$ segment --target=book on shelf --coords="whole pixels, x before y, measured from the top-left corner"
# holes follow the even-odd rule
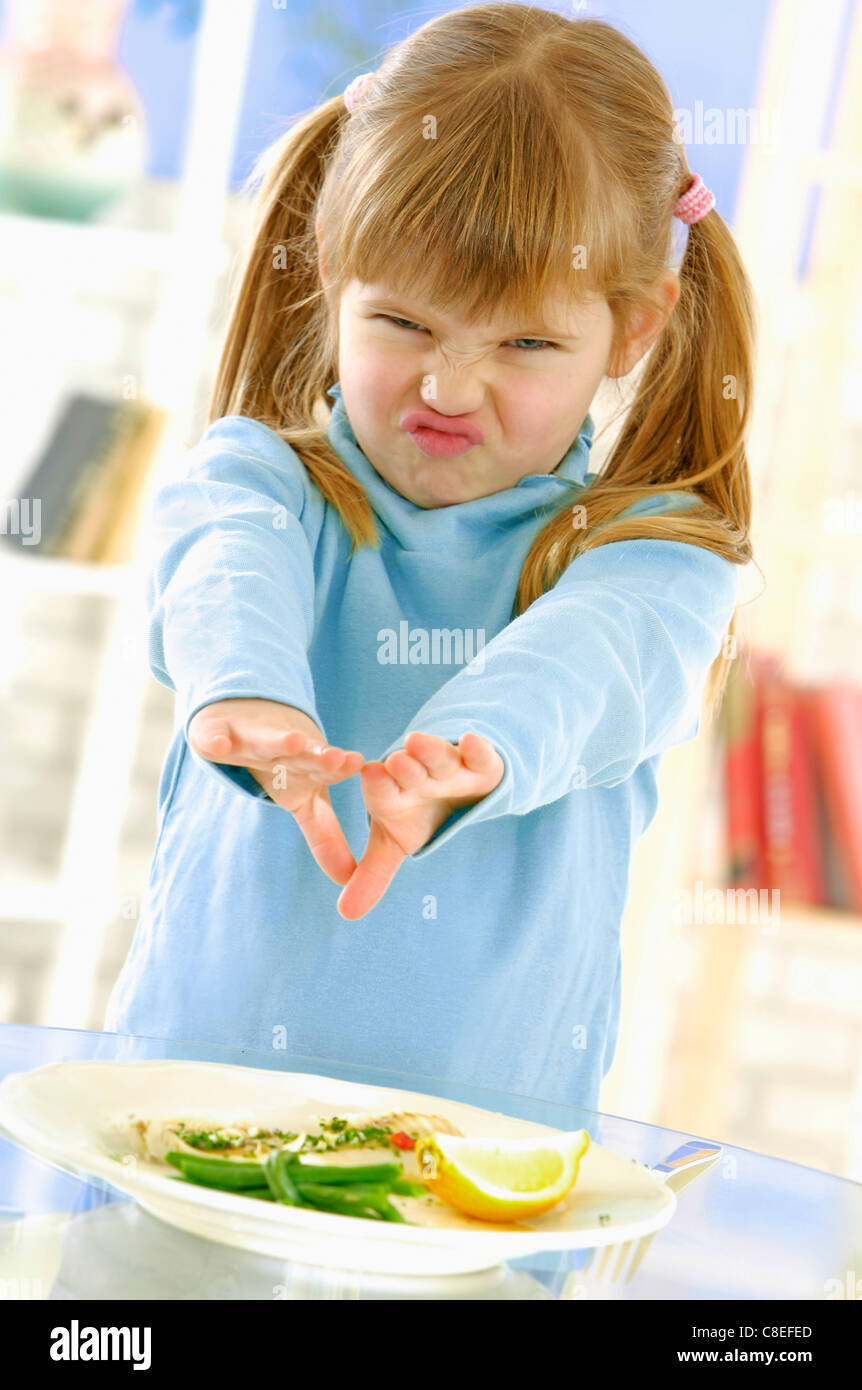
[[[760,688],[760,752],[763,792],[763,836],[764,870],[768,888],[779,889],[786,899],[814,904],[825,904],[822,855],[816,805],[818,792],[814,766],[815,751],[798,692],[791,687],[775,669],[763,672]]]
[[[862,911],[862,690],[849,683],[808,691],[811,723],[817,747],[824,802],[829,811],[831,849],[836,862],[838,889],[845,898],[846,905],[858,912]]]
[[[776,659],[760,653],[747,653],[750,659],[733,664],[720,722],[724,756],[728,887],[779,890],[785,900],[862,914],[862,688],[851,685],[800,686],[787,679]]]
[[[756,686],[742,672],[738,661],[731,668],[720,717],[725,755],[725,794],[727,837],[727,884],[733,888],[760,885],[764,880],[763,843],[763,804],[760,761],[760,711],[756,695]]]
[[[165,413],[145,401],[103,398],[77,391],[63,400],[50,439],[20,491],[22,501],[27,498],[32,512],[35,501],[39,504],[38,536],[35,543],[20,530],[8,529],[4,538],[23,552],[77,560],[121,565],[129,562],[133,553],[148,473],[165,425]]]

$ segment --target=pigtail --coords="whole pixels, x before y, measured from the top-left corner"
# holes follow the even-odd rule
[[[577,528],[570,505],[539,532],[523,566],[516,597],[515,613],[521,612],[552,586],[575,557],[603,544],[642,538],[666,539],[702,545],[741,565],[751,559],[751,500],[745,440],[750,424],[755,331],[754,296],[731,232],[715,210],[689,228],[686,250],[680,270],[680,298],[648,358],[624,426],[604,470],[577,500]],[[704,687],[705,718],[716,717],[736,648],[739,626],[737,608]],[[626,518],[622,515],[635,501],[669,491],[690,493],[698,499],[661,514]]]
[[[341,93],[304,116],[262,154],[248,182],[260,185],[245,266],[236,289],[209,407],[208,424],[227,414],[245,415],[267,424],[298,451],[313,483],[341,517],[354,548],[363,544],[378,545],[376,525],[364,490],[331,447],[320,412],[327,388],[338,378],[337,357],[317,265],[317,246],[313,234],[313,212],[325,171],[325,160],[336,142],[347,111]]]

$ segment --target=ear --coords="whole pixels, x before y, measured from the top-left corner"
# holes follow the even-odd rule
[[[664,304],[660,310],[643,310],[635,315],[625,339],[611,355],[605,375],[610,378],[624,377],[632,370],[656,340],[674,309],[680,294],[679,276],[675,271],[665,270],[654,287]]]

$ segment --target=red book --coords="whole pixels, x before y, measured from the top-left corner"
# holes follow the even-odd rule
[[[862,914],[862,689],[848,684],[809,691],[808,708],[817,751],[819,772],[824,794],[826,819],[835,844],[842,879],[845,884],[851,910]]]
[[[761,730],[765,887],[778,891],[785,900],[816,904],[826,903],[826,897],[817,810],[818,792],[815,774],[815,753],[805,697],[788,682],[778,670],[772,670],[764,675],[760,691],[762,717]]]
[[[725,745],[725,793],[728,857],[726,886],[747,889],[765,886],[763,851],[763,810],[758,677],[761,665],[760,659],[752,656],[750,671],[746,661],[741,659],[733,663],[721,709],[721,716]]]

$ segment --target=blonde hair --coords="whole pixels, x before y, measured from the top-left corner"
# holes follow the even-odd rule
[[[325,229],[326,268],[336,294],[353,278],[409,290],[443,313],[460,307],[470,320],[486,315],[539,316],[548,291],[562,283],[577,303],[597,293],[605,297],[614,319],[613,356],[638,310],[666,309],[654,286],[671,259],[674,204],[692,179],[683,148],[674,137],[672,100],[658,71],[630,40],[609,24],[515,3],[489,3],[454,11],[426,23],[386,55],[352,117],[339,93],[302,117],[260,158],[249,182],[260,183],[250,252],[235,297],[210,405],[209,423],[226,414],[246,415],[266,423],[295,449],[320,494],[336,509],[355,548],[380,542],[366,493],[333,449],[320,413],[326,389],[338,379],[337,324],[319,278],[316,221]],[[744,442],[749,427],[755,334],[753,292],[730,231],[715,209],[690,228],[680,274],[681,296],[650,351],[623,427],[602,472],[571,501],[587,506],[588,527],[575,529],[568,502],[538,531],[519,576],[513,618],[551,588],[576,556],[598,545],[645,537],[702,545],[741,565],[752,559],[750,482]],[[705,714],[712,718],[724,691],[734,644],[725,641],[705,684]],[[679,512],[620,518],[633,503],[669,490],[691,493]],[[436,138],[423,138],[424,121],[440,112]],[[587,247],[587,267],[573,268],[574,247]]]

